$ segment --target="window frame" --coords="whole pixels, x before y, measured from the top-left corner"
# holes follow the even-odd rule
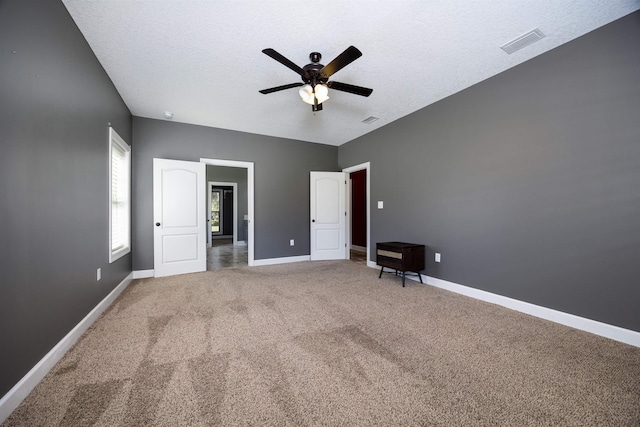
[[[118,134],[112,127],[109,127],[108,174],[108,188],[109,226],[108,235],[109,263],[112,263],[127,254],[131,252],[131,155],[131,148]],[[123,235],[124,245],[114,250],[113,247],[113,238],[114,212],[113,205],[114,203],[112,190],[113,188],[113,154],[114,146],[124,153],[125,173],[123,179],[125,179],[124,185],[125,195],[124,193],[125,205],[125,220],[126,236]]]

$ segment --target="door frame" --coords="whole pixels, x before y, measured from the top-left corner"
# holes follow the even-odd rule
[[[371,168],[370,162],[363,163],[342,169],[342,172],[349,173],[362,170],[366,170],[366,219],[367,223],[366,238],[367,260],[367,266],[376,267],[376,263],[371,261],[371,237],[370,233],[371,227],[370,214],[371,205],[370,190]],[[347,188],[347,201],[346,205],[347,213],[347,234],[346,238],[348,251],[347,250],[348,259],[350,258],[351,238],[351,190],[350,185]]]
[[[237,222],[238,214],[238,207],[237,192],[238,184],[235,182],[208,181],[208,203],[207,207],[208,219],[208,231],[207,235],[208,247],[212,247],[212,241],[210,229],[211,221],[211,194],[213,187],[220,186],[229,186],[233,187],[233,245],[236,246],[238,245],[238,220]],[[222,220],[222,215],[220,217]]]
[[[241,168],[247,169],[247,198],[248,234],[247,238],[248,250],[248,266],[254,266],[254,181],[254,163],[250,162],[230,160],[206,158],[200,158],[200,162],[208,165]],[[234,227],[234,242],[236,242],[236,237],[237,235]],[[234,191],[234,203],[236,196]],[[235,216],[237,219],[237,212]]]

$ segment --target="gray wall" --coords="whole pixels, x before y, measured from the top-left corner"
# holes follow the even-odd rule
[[[640,332],[640,80],[640,13],[635,13],[349,143],[338,149],[341,168],[371,160],[371,180],[372,244],[393,239],[428,244],[426,274],[436,277]],[[442,263],[433,263],[434,252],[442,252]],[[384,210],[376,209],[377,200],[384,200]]]
[[[235,182],[238,184],[237,189],[238,194],[236,194],[238,207],[236,214],[237,218],[238,235],[236,240],[245,242],[246,238],[243,225],[244,215],[248,214],[248,198],[247,175],[247,169],[230,167],[206,165],[207,182]],[[209,191],[207,183],[207,193]]]
[[[110,265],[108,261],[108,121],[127,142],[131,143],[131,115],[60,1],[43,1],[5,0],[0,2],[0,132],[1,143],[0,166],[0,218],[2,243],[0,250],[0,398],[22,377],[117,285],[131,272],[131,255],[126,256]],[[102,267],[102,281],[96,282],[96,270]]]
[[[261,259],[306,255],[310,254],[309,229],[309,172],[313,170],[337,171],[337,147],[258,135],[207,127],[134,117],[133,122],[133,137],[136,143],[133,153],[134,189],[133,243],[134,247],[133,270],[153,269],[153,247],[152,158],[198,161],[202,158],[210,158],[254,162],[255,188],[254,258]],[[289,239],[295,239],[296,246],[289,246]]]

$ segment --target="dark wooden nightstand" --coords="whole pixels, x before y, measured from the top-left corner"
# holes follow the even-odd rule
[[[405,280],[406,272],[412,272],[417,274],[421,283],[423,283],[420,272],[425,268],[425,245],[414,244],[401,242],[386,242],[382,243],[377,243],[376,258],[377,264],[381,266],[379,277],[380,279],[385,267],[395,270],[397,276],[398,271],[402,271],[402,282],[404,288]]]

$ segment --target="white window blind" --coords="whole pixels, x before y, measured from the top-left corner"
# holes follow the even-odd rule
[[[130,252],[130,189],[131,183],[130,148],[111,127],[110,130],[110,229],[109,242],[110,250],[110,263]]]

